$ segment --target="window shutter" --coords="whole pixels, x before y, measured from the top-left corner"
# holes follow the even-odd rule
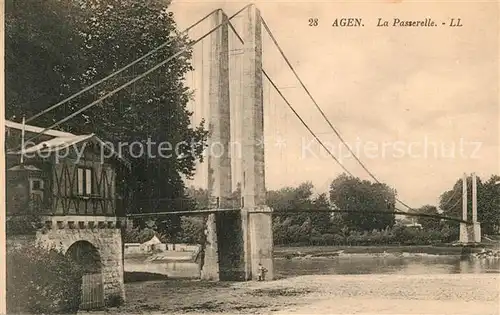
[[[78,195],[83,195],[84,193],[84,171],[82,168],[78,168],[77,179],[78,177]]]
[[[86,179],[85,177],[86,185],[86,194],[92,194],[92,174],[91,169],[86,169]]]

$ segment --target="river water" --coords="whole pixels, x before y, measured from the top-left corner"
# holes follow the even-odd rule
[[[500,259],[496,258],[481,259],[473,257],[463,259],[459,256],[437,255],[414,255],[403,257],[392,256],[382,257],[374,255],[353,254],[342,256],[325,258],[321,257],[307,258],[294,258],[290,259],[280,258],[275,258],[275,268],[276,278],[283,278],[301,275],[357,274],[432,274],[482,273],[500,273]],[[125,259],[125,272],[143,272],[163,274],[173,278],[199,278],[200,274],[198,264],[190,262],[173,262],[129,260]]]
[[[414,255],[406,257],[379,257],[371,255],[358,255],[354,254],[350,255],[328,258],[319,258],[321,257],[309,258],[275,259],[275,266],[276,274],[278,278],[303,275],[347,274],[411,274],[415,275],[422,274],[446,274],[469,273],[500,273],[500,259],[496,258],[486,259],[481,259],[473,257],[467,258],[461,258],[460,256],[430,255]]]

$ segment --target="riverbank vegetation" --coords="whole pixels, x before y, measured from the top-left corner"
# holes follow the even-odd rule
[[[443,245],[458,241],[459,227],[458,222],[431,217],[398,217],[391,212],[399,209],[395,206],[396,192],[384,184],[373,183],[344,175],[340,175],[330,184],[329,199],[325,193],[314,197],[312,184],[305,183],[293,188],[286,188],[268,193],[268,203],[276,212],[273,222],[274,241],[278,245],[322,245],[355,246],[414,245]],[[492,234],[496,233],[500,224],[500,192],[500,187],[494,184],[500,179],[499,175],[494,175],[484,182],[478,177],[478,218],[481,223],[483,233]],[[461,200],[462,182],[459,178],[451,190],[444,191],[440,198],[439,208],[431,205],[424,205],[419,208],[406,210],[411,213],[460,218],[462,209]],[[342,213],[313,213],[315,209],[321,210],[325,208],[346,210]],[[468,178],[468,191],[472,191],[472,179]],[[472,209],[472,196],[469,196],[468,208]],[[299,209],[308,209],[312,211],[297,213]],[[469,213],[469,219],[473,214]]]
[[[439,206],[425,205],[418,208],[407,209],[396,205],[397,191],[384,184],[371,182],[342,174],[332,181],[328,194],[324,193],[314,194],[314,186],[308,182],[295,186],[267,192],[267,204],[274,209],[273,220],[273,236],[275,245],[282,246],[411,246],[424,245],[446,246],[458,240],[459,234],[459,222],[441,219],[431,216],[444,216],[461,219],[461,204],[462,180],[458,179],[451,189],[441,193]],[[500,223],[500,187],[495,184],[500,179],[499,175],[493,175],[486,181],[478,180],[478,218],[481,223],[483,234],[497,234]],[[203,221],[195,218],[183,219],[184,227],[179,234],[179,239],[188,242],[195,242],[203,232]],[[208,193],[200,189],[190,188],[187,193],[200,205],[206,205]],[[412,214],[424,214],[429,216],[403,216],[393,214],[398,210],[406,211]],[[235,200],[241,197],[240,188],[232,194]],[[470,210],[472,208],[472,196],[468,196]],[[467,183],[471,187],[472,179],[468,177]],[[473,189],[468,187],[469,193]]]

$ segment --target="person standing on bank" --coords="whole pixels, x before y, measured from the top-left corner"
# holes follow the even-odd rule
[[[259,263],[258,266],[259,273],[258,274],[258,281],[264,281],[265,279],[265,274],[267,271],[267,269],[260,264],[262,263]]]

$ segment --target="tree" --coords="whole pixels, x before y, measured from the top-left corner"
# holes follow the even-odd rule
[[[394,208],[396,192],[385,184],[373,183],[342,174],[333,181],[330,187],[330,201],[339,209],[349,211],[342,215],[344,223],[351,229],[361,231],[370,231],[374,229],[382,229],[394,225],[395,221]],[[381,213],[372,213],[377,210]]]
[[[202,217],[193,216],[181,217],[181,230],[179,238],[178,236],[179,241],[183,243],[194,244],[203,244],[205,240],[204,229],[205,231],[205,221]]]
[[[330,212],[324,212],[322,211],[317,213],[311,212],[309,217],[311,221],[311,223],[315,230],[322,234],[332,232],[332,220]],[[330,205],[326,193],[322,193],[312,200],[312,210],[321,210],[330,209]]]
[[[477,176],[477,210],[478,220],[481,224],[482,232],[488,234],[497,233],[500,222],[500,186],[495,184],[500,178],[498,175],[492,175],[485,183]],[[462,193],[463,179],[458,179],[451,190],[445,191],[440,197],[440,208],[446,216],[462,218]],[[467,179],[467,216],[468,220],[472,220],[472,178],[470,175]],[[455,221],[446,223],[453,229],[458,229],[458,225]]]
[[[267,191],[267,203],[274,211],[279,218],[289,218],[292,220],[291,224],[297,224],[301,225],[310,215],[306,212],[297,212],[300,210],[311,210],[313,205],[311,198],[313,194],[312,190],[313,186],[310,182],[300,184],[297,188],[289,187],[285,187],[277,191]]]
[[[299,242],[301,237],[300,228],[303,223],[309,218],[309,213],[299,212],[297,210],[302,210],[311,209],[312,203],[310,199],[312,195],[312,191],[313,185],[309,181],[296,187],[285,187],[275,191],[268,191],[266,194],[266,199],[268,206],[272,208],[275,214],[273,222],[273,227],[274,235],[276,235],[276,242],[290,243]]]
[[[208,209],[209,207],[209,200],[208,189],[198,188],[191,186],[186,190],[186,194],[188,198],[192,199],[193,203],[191,206],[195,209]]]
[[[190,63],[191,51],[189,48],[185,53],[115,97],[104,103],[89,114],[86,125],[116,143],[124,141],[130,143],[137,141],[145,145],[149,143],[167,143],[176,150],[169,151],[166,157],[161,157],[158,151],[135,158],[132,179],[136,184],[135,193],[138,199],[162,199],[161,209],[150,209],[145,211],[189,210],[189,205],[173,201],[186,198],[182,175],[190,178],[194,175],[196,159],[201,160],[207,134],[201,125],[194,129],[190,127],[190,112],[185,108],[190,98],[190,91],[184,84],[184,78],[187,72],[193,69]],[[172,41],[160,53],[138,64],[123,76],[128,76],[146,71],[165,58],[187,47],[189,40],[186,36],[179,36],[173,16],[167,10],[168,2],[157,0],[145,2],[138,0],[92,0],[84,4],[92,10],[85,10],[84,26],[85,48],[84,52],[93,66],[87,70],[93,74],[87,82],[91,82],[112,72],[167,41]],[[158,217],[157,227],[161,230],[173,234],[179,231],[180,218],[172,216]],[[128,78],[120,78],[106,85],[104,90],[110,90]]]
[[[444,215],[457,218],[462,218],[462,198],[463,180],[459,178],[455,183],[452,189],[445,192],[441,194],[439,203],[439,207],[443,212]],[[467,215],[470,219],[472,215],[472,178],[468,176],[467,181],[468,212]],[[478,188],[481,184],[481,181],[478,177]]]
[[[179,35],[173,16],[168,10],[169,1],[159,0],[93,0],[85,1],[51,0],[42,1],[28,0],[29,4],[17,1],[10,2],[7,24],[7,102],[7,114],[12,117],[28,116],[101,79],[165,42],[170,41],[160,52],[136,64],[128,70],[39,119],[37,124],[45,126],[64,117],[147,70],[166,58],[188,47],[191,39]],[[192,93],[185,85],[184,78],[187,72],[193,70],[190,60],[192,50],[188,50],[151,74],[83,113],[66,122],[62,127],[67,131],[82,134],[94,133],[110,142],[118,149],[121,143],[125,149],[119,153],[132,161],[132,170],[128,182],[136,199],[145,201],[162,199],[161,203],[144,202],[142,212],[181,210],[189,210],[191,205],[177,201],[186,198],[183,177],[191,178],[195,171],[196,160],[201,160],[208,133],[202,126],[190,127],[190,113],[186,107]],[[181,219],[177,216],[156,216],[157,227],[171,237],[179,231]],[[163,147],[163,157],[159,155],[160,143],[169,145]]]
[[[488,180],[481,185],[481,190],[478,189],[478,219],[481,223],[482,233],[489,234],[498,234],[500,230],[500,185],[496,184],[500,179],[500,175],[492,175]]]
[[[6,275],[6,282],[7,288],[6,293],[7,311],[11,314],[76,314],[80,305],[82,275],[84,271],[74,260],[55,249],[48,249],[36,244],[30,244],[17,247],[8,247],[6,253],[6,263],[9,269]]]
[[[275,215],[273,221],[273,231],[276,243],[303,242],[310,239],[314,234],[317,239],[319,234],[323,234],[330,230],[330,212],[315,212],[315,210],[324,210],[330,208],[326,194],[321,194],[313,198],[313,185],[309,182],[305,182],[296,187],[285,187],[277,191],[267,191],[267,203],[274,211]]]
[[[332,232],[333,224],[331,218],[331,213],[325,210],[331,209],[326,193],[320,194],[314,198],[313,193],[313,185],[309,182],[305,182],[296,187],[285,187],[277,191],[267,191],[267,204],[274,210],[273,231],[276,243],[279,244],[287,243],[308,242],[320,243],[323,234]]]
[[[7,0],[5,4],[5,64],[6,118],[19,121],[24,113],[28,118],[67,96],[78,91],[82,87],[77,79],[87,67],[87,63],[78,52],[79,48],[83,45],[83,38],[78,35],[78,27],[74,20],[67,18],[72,14],[74,7],[68,1],[60,0],[25,0],[21,1]],[[40,122],[46,124],[52,122],[54,117],[50,114],[40,118]],[[62,111],[67,110],[72,110],[67,107]]]
[[[422,228],[426,230],[430,230],[439,229],[440,227],[440,220],[436,218],[426,217],[417,217],[417,222],[422,225]],[[432,215],[439,215],[438,211],[436,207],[431,205],[425,205],[415,210],[416,214],[417,213]]]

